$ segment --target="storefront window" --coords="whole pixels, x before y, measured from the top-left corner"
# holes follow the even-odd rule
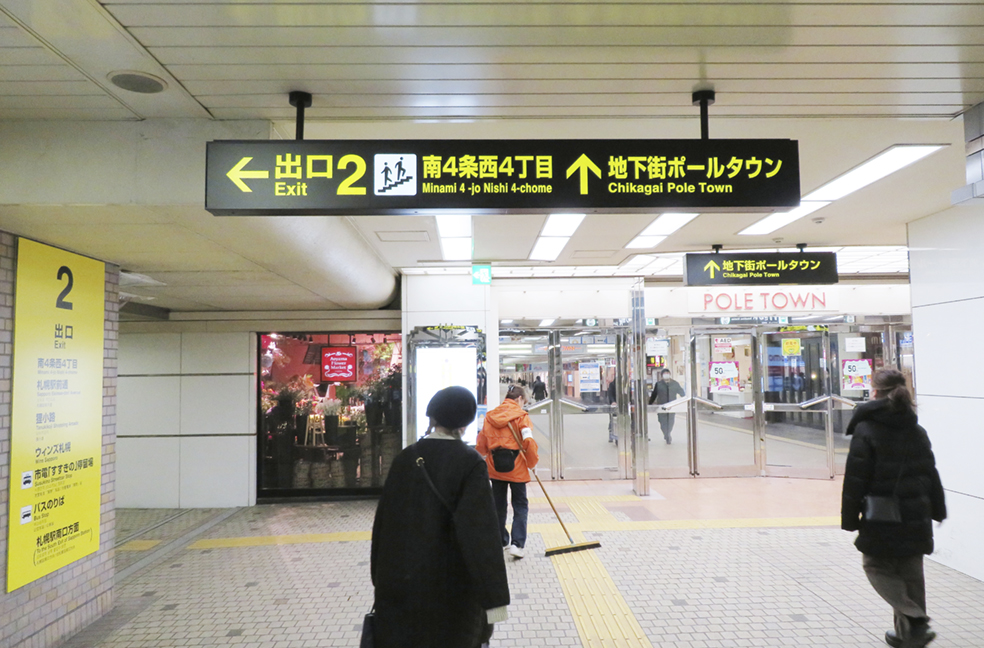
[[[403,346],[400,333],[269,333],[259,335],[259,428],[259,496],[301,494],[382,487],[392,461],[401,449],[402,394],[401,389]]]

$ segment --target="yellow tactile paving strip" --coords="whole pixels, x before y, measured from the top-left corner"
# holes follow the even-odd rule
[[[586,507],[582,517],[578,515],[579,522],[567,524],[568,530],[573,534],[589,532],[639,531],[670,529],[751,528],[829,526],[838,526],[841,519],[837,517],[770,518],[643,521],[619,521],[606,511],[602,514],[593,511],[593,507]],[[206,539],[197,541],[189,545],[189,549],[207,549],[357,541],[371,540],[371,531],[351,531],[334,533],[257,536]],[[544,536],[555,533],[567,542],[558,523],[528,525],[529,533],[539,533]],[[573,503],[570,509],[575,510]]]
[[[574,552],[556,555],[551,558],[583,646],[587,648],[651,648],[651,643],[597,555],[595,549],[585,549]],[[546,547],[566,546],[570,543],[558,525],[553,525],[555,530],[541,532]],[[572,534],[575,543],[585,542],[581,534]]]
[[[270,546],[298,544],[362,541],[371,540],[371,531],[353,531],[347,532],[312,534],[305,534],[266,536],[252,536],[228,538],[219,538],[199,540],[189,545],[189,549],[207,549]]]
[[[118,551],[146,551],[151,549],[160,544],[161,540],[132,540],[115,549]]]

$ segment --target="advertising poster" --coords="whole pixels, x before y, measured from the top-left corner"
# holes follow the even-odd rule
[[[731,337],[713,337],[714,352],[720,354],[728,354],[733,353],[733,343]]]
[[[323,347],[322,352],[322,379],[329,382],[352,382],[356,380],[357,347]]]
[[[100,528],[105,282],[105,265],[99,261],[19,238],[14,321],[14,350],[7,588],[8,593],[98,550]]]
[[[842,390],[871,390],[872,366],[872,360],[858,359],[856,360],[842,360]]]
[[[787,338],[782,340],[782,354],[784,357],[801,356],[802,352],[801,340],[798,338]]]
[[[736,393],[740,391],[738,362],[711,362],[709,367],[710,387],[710,392],[727,393]]]
[[[845,338],[845,351],[853,353],[864,353],[866,350],[866,341],[864,337]]]
[[[579,380],[580,392],[584,393],[589,392],[600,392],[600,366],[598,362],[588,363],[583,362],[579,364]]]

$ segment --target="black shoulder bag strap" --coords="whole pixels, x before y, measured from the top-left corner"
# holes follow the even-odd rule
[[[433,482],[425,466],[425,462],[423,458],[420,454],[416,444],[414,444],[414,453],[416,456],[415,463],[422,473],[427,483],[438,499],[447,510],[453,515],[453,511],[446,499],[442,496]]]

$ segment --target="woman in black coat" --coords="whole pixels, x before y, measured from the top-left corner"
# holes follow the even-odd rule
[[[431,427],[427,437],[403,450],[393,462],[374,519],[371,553],[371,575],[375,590],[375,644],[377,648],[476,648],[490,639],[493,623],[506,620],[509,592],[497,516],[485,460],[460,440],[462,432],[475,419],[476,403],[471,393],[463,387],[450,387],[437,393],[427,407]]]
[[[876,592],[894,608],[895,630],[886,633],[886,642],[893,647],[921,648],[934,639],[926,610],[923,556],[934,552],[932,520],[941,521],[946,517],[944,493],[927,433],[918,423],[912,400],[903,375],[893,368],[877,371],[873,378],[874,400],[860,405],[856,410],[846,433],[853,436],[847,460],[842,499],[842,529],[859,532],[855,545],[862,553],[865,572]],[[879,521],[865,518],[866,495],[897,499],[901,521]]]

